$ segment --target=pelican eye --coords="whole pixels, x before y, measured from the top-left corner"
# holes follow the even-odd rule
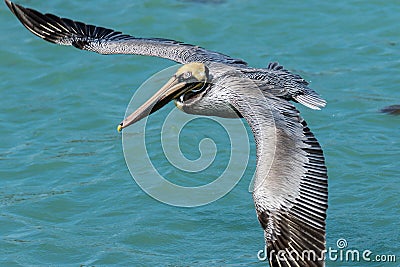
[[[183,82],[187,80],[192,77],[192,73],[189,71],[187,72],[185,72],[179,75],[178,78],[180,82]]]
[[[193,74],[189,71],[182,74],[183,75],[182,78],[185,79],[189,79],[192,75]]]

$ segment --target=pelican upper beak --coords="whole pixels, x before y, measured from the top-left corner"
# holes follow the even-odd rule
[[[161,108],[165,105],[170,101],[176,98],[190,90],[197,84],[195,83],[180,82],[177,76],[175,74],[164,86],[142,105],[135,111],[127,117],[118,125],[117,129],[119,132],[123,129],[132,124],[146,117]]]

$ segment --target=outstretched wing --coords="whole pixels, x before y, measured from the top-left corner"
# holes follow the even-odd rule
[[[226,64],[238,66],[245,66],[248,64],[240,59],[236,59],[218,52],[210,51],[200,47],[172,40],[157,38],[137,38],[109,29],[71,20],[66,18],[61,18],[52,14],[44,14],[32,9],[15,4],[8,0],[4,0],[10,9],[26,28],[36,35],[47,41],[58,44],[73,46],[80,49],[96,52],[102,54],[130,54],[152,56],[169,59],[180,63],[199,62],[220,62]]]
[[[79,49],[91,51],[103,54],[130,54],[152,56],[169,59],[183,64],[191,62],[216,62],[238,67],[240,67],[242,72],[248,77],[254,80],[259,80],[264,86],[268,90],[274,95],[289,100],[293,100],[313,109],[319,109],[325,106],[326,102],[313,90],[307,86],[309,84],[298,75],[290,73],[277,63],[270,63],[267,68],[242,68],[247,67],[247,63],[240,59],[233,58],[227,55],[209,50],[196,46],[172,40],[159,38],[138,38],[109,29],[71,20],[66,18],[61,18],[52,14],[44,14],[32,9],[15,4],[8,0],[5,0],[6,4],[26,28],[36,35],[47,41],[58,44],[63,45],[73,46]]]
[[[287,101],[271,95],[267,97],[266,93],[248,89],[248,84],[240,84],[235,85],[229,84],[230,89],[229,100],[239,113],[246,119],[254,134],[257,150],[257,165],[253,193],[254,200],[258,218],[264,230],[269,261],[271,266],[324,266],[325,232],[325,224],[327,205],[327,171],[324,160],[323,152],[318,142],[293,105]]]

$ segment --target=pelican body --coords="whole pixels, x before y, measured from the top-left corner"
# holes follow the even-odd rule
[[[62,45],[68,45],[102,54],[131,54],[161,57],[184,64],[159,91],[117,126],[120,131],[158,110],[172,100],[180,110],[186,113],[231,118],[243,117],[251,128],[255,139],[257,163],[253,188],[253,198],[258,219],[263,229],[269,263],[272,267],[293,266],[324,266],[325,234],[325,225],[328,193],[327,188],[327,171],[322,150],[317,140],[291,101],[298,102],[312,109],[320,109],[327,103],[313,90],[308,87],[308,83],[298,75],[293,74],[277,63],[271,63],[265,68],[250,68],[245,61],[199,47],[167,39],[153,38],[138,38],[108,29],[82,23],[50,14],[43,14],[35,10],[23,7],[6,0],[6,4],[25,27],[36,35],[50,42]]]

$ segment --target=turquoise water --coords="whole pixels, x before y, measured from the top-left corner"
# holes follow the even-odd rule
[[[116,129],[135,90],[150,76],[174,63],[163,59],[134,56],[103,56],[46,43],[25,30],[3,4],[0,8],[1,45],[0,156],[0,256],[0,266],[108,266],[265,266],[257,258],[257,252],[263,248],[263,234],[255,215],[252,199],[247,189],[254,170],[254,152],[244,176],[233,190],[223,198],[208,205],[195,208],[180,208],[160,203],[144,193],[132,179],[125,162],[121,142],[122,137]],[[276,60],[289,69],[302,75],[329,103],[323,111],[314,111],[298,106],[325,151],[329,174],[329,205],[327,223],[327,246],[336,249],[338,238],[347,239],[349,249],[371,250],[374,255],[397,255],[397,263],[327,261],[327,266],[398,266],[400,261],[399,230],[400,204],[399,165],[400,117],[381,114],[379,110],[388,105],[399,104],[400,64],[400,6],[398,1],[339,1],[327,3],[319,1],[288,1],[284,3],[257,1],[170,1],[63,1],[20,1],[39,10],[116,29],[138,36],[171,38],[195,44],[244,59],[254,66],[266,66],[269,61]],[[154,125],[154,137],[148,141],[155,148],[150,152],[162,171],[191,186],[209,181],[209,175],[224,168],[227,163],[226,134],[211,135],[221,153],[203,178],[197,174],[193,178],[165,165],[164,158],[158,154],[159,142]],[[200,154],[192,145],[208,135],[215,124],[204,119],[185,130],[182,142],[182,152],[190,159],[196,159]],[[171,103],[165,110],[174,108]]]

